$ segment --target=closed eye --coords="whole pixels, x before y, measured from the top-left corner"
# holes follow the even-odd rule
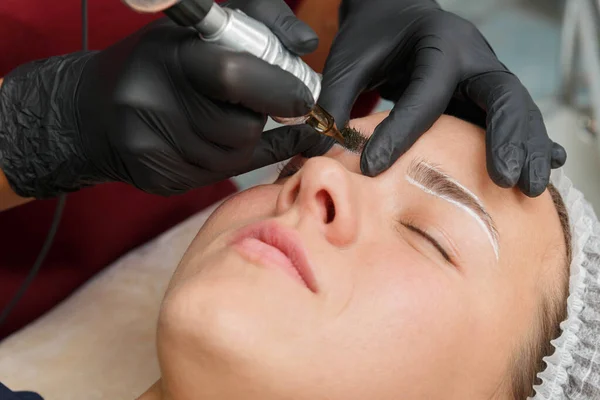
[[[408,222],[401,222],[402,225],[408,229],[420,235],[431,243],[438,251],[442,255],[446,261],[451,262],[451,259],[449,255],[440,244],[440,243],[427,233],[413,224]]]

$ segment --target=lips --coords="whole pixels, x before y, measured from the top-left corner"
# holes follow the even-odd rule
[[[273,267],[282,271],[289,276],[305,285],[308,289],[315,293],[318,291],[313,271],[308,261],[305,250],[300,239],[295,231],[283,227],[272,221],[262,221],[241,229],[230,243],[239,253],[250,261],[255,262],[267,267]]]

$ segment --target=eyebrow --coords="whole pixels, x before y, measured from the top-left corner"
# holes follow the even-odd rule
[[[340,130],[340,132],[344,138],[344,144],[341,146],[346,150],[353,153],[361,154],[368,140],[368,136],[366,135],[358,129],[346,126]]]
[[[496,258],[499,259],[498,242],[498,233],[496,225],[478,197],[465,187],[437,167],[429,164],[422,160],[413,160],[409,166],[405,177],[409,183],[420,188],[427,193],[435,196],[447,201],[463,210],[473,217],[486,232],[493,248]]]

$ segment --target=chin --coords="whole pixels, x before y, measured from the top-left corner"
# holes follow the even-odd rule
[[[201,398],[204,394],[208,398],[274,400],[281,397],[272,397],[270,390],[264,391],[263,383],[268,385],[281,370],[294,371],[294,366],[285,363],[295,359],[293,341],[289,340],[297,326],[285,317],[295,305],[286,302],[284,289],[269,292],[269,288],[278,286],[277,278],[265,276],[253,266],[248,266],[234,251],[222,250],[203,261],[210,263],[195,276],[174,289],[164,301],[160,316],[158,342],[163,377],[185,383],[185,388],[181,387],[180,393],[194,393]],[[190,379],[181,380],[176,378],[186,374]],[[291,372],[284,375],[295,376]]]
[[[199,352],[209,354],[223,361],[238,363],[248,357],[261,357],[262,349],[280,345],[289,347],[289,338],[303,332],[310,333],[309,327],[315,325],[313,318],[317,304],[310,292],[286,275],[249,263],[230,247],[224,247],[193,261],[197,272],[174,286],[165,298],[160,317],[162,329],[173,338],[173,342],[191,343]],[[294,310],[293,316],[289,310]]]

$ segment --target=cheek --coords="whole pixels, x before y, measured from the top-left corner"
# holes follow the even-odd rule
[[[247,190],[231,197],[215,210],[200,230],[193,243],[202,242],[206,244],[221,233],[246,225],[251,222],[274,215],[277,196],[281,190],[281,186],[275,185],[262,185]]]
[[[366,308],[371,309],[372,316],[379,319],[394,334],[409,335],[426,333],[430,337],[444,336],[455,329],[459,330],[467,315],[466,294],[463,290],[461,279],[455,272],[432,262],[410,246],[403,243],[394,247],[381,248],[366,264],[366,270],[358,276],[359,282],[355,294],[358,298],[357,304],[369,304]]]
[[[351,299],[340,320],[338,345],[351,350],[344,357],[361,361],[367,370],[372,369],[386,371],[390,382],[396,382],[401,375],[404,382],[422,381],[432,374],[442,377],[468,349],[469,311],[467,295],[461,290],[463,285],[456,273],[431,264],[406,245],[396,243],[389,243],[371,247],[365,253],[354,258],[359,267],[353,280],[355,284]],[[352,360],[348,359],[344,362],[353,365]]]
[[[196,261],[204,256],[206,252],[210,252],[210,243],[216,243],[219,236],[225,232],[234,230],[255,221],[269,217],[274,214],[277,197],[282,187],[276,185],[262,185],[244,191],[229,198],[214,211],[201,228],[188,248],[175,273],[172,281],[178,281],[196,272],[198,263]]]

